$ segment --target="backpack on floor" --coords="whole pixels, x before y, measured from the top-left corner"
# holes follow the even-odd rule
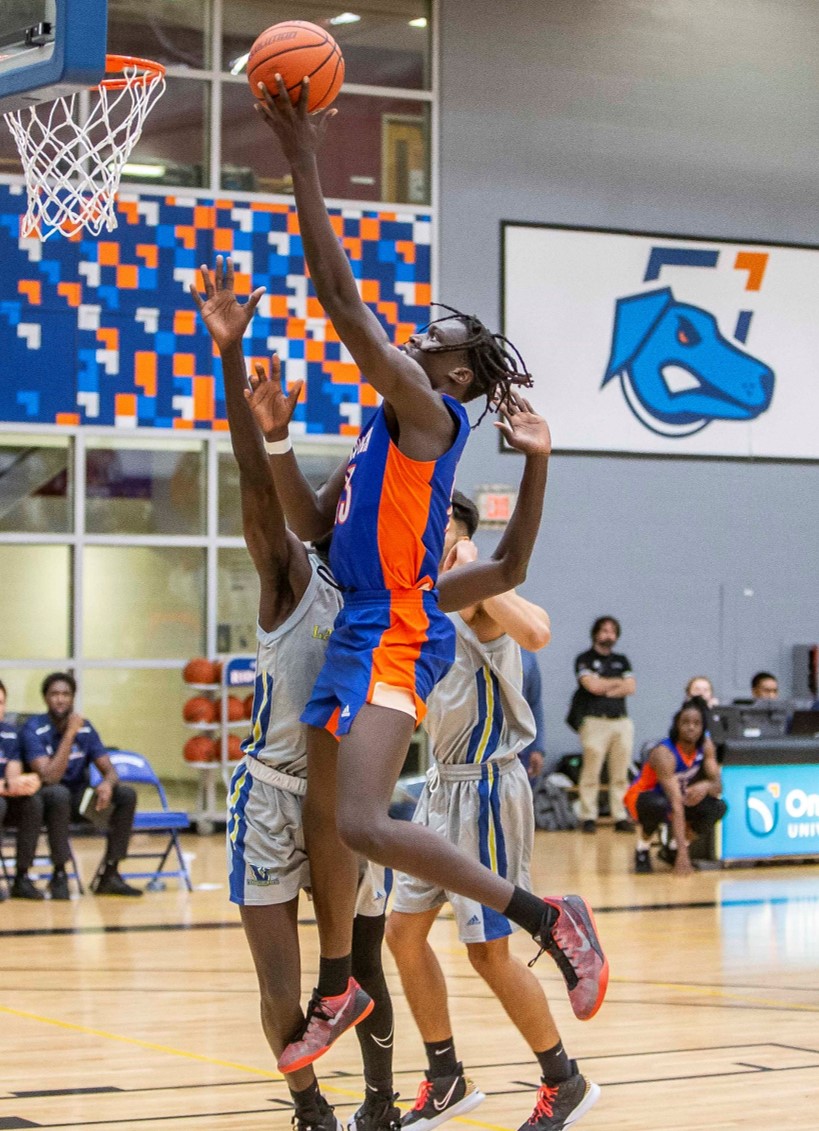
[[[535,823],[537,828],[549,831],[572,830],[577,829],[578,821],[565,790],[551,780],[549,776],[544,775],[535,784],[533,791],[533,799]]]

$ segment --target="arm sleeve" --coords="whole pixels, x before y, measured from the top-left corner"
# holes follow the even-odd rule
[[[14,728],[9,727],[4,733],[4,754],[7,762],[14,761],[22,761],[22,752],[19,732],[16,732]]]
[[[26,765],[30,765],[33,760],[40,757],[48,757],[48,752],[41,738],[36,732],[36,728],[29,722],[24,725],[18,736],[22,759]]]
[[[579,680],[581,676],[588,675],[595,675],[594,671],[590,668],[586,659],[586,653],[582,653],[576,657],[574,666],[576,676]]]
[[[632,667],[630,662],[627,656],[623,655],[622,657],[625,667],[623,672],[621,678],[630,678],[634,675]]]
[[[103,744],[97,731],[89,721],[85,720],[85,725],[88,729],[86,757],[88,761],[96,762],[100,757],[105,756],[108,752],[106,748]]]
[[[523,679],[522,692],[533,713],[536,729],[535,740],[521,753],[524,758],[534,751],[545,753],[545,726],[542,696],[542,682],[539,664],[536,657],[531,653],[522,649],[523,669]]]

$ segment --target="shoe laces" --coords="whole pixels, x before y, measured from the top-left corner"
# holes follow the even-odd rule
[[[432,1081],[428,1079],[424,1079],[419,1086],[418,1092],[413,1110],[418,1111],[423,1110],[427,1103],[433,1090],[433,1085]]]
[[[543,1084],[539,1089],[536,1105],[529,1122],[532,1125],[536,1125],[539,1120],[544,1117],[552,1117],[554,1113],[554,1101],[557,1097],[558,1093],[558,1088]]]
[[[562,910],[559,910],[557,918],[549,930],[546,941],[543,940],[542,929],[537,935],[533,936],[539,944],[539,951],[527,964],[529,968],[533,967],[544,952],[548,952],[559,968],[569,989],[573,990],[579,983],[579,977],[567,954],[555,940],[553,932],[559,921]]]

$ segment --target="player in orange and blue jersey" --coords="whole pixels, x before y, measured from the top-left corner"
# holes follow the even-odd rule
[[[341,846],[492,907],[525,928],[559,962],[577,1016],[591,1017],[603,1001],[609,972],[587,903],[576,896],[541,900],[488,869],[430,830],[388,818],[389,803],[414,729],[424,712],[423,697],[448,669],[454,655],[454,628],[438,608],[435,587],[455,469],[470,428],[463,404],[481,396],[505,418],[498,426],[508,435],[526,433],[531,407],[514,395],[511,386],[532,383],[519,355],[502,336],[491,334],[477,318],[456,312],[432,323],[400,349],[391,344],[379,321],[361,300],[350,266],[331,226],[319,183],[316,152],[333,110],[307,117],[307,78],[294,108],[279,75],[275,93],[267,92],[256,108],[274,132],[291,169],[305,255],[316,293],[339,336],[368,381],[385,399],[350,458],[317,495],[299,471],[287,433],[300,389],[296,385],[287,397],[273,388],[266,411],[256,414],[265,436],[277,490],[292,528],[303,539],[326,537],[336,519],[332,564],[346,601],[328,646],[325,664],[303,717],[311,726],[304,818],[321,952],[318,989],[308,1008],[306,1029],[283,1052],[278,1068],[290,1073],[323,1054],[340,1031],[356,1022],[368,1006],[350,975],[351,928],[355,895],[355,872]],[[545,482],[549,451],[536,449],[532,473]],[[376,1125],[364,1110],[355,1131]],[[456,607],[464,607],[478,599],[466,597]]]

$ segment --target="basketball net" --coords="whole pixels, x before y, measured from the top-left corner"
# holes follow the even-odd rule
[[[106,61],[106,75],[113,74],[89,90],[89,114],[81,121],[79,92],[3,115],[16,141],[24,171],[29,206],[22,222],[22,236],[36,236],[44,241],[57,231],[69,237],[84,229],[95,235],[117,228],[115,199],[124,167],[142,131],[146,116],[165,89],[165,69],[161,64],[133,57],[109,55]]]

